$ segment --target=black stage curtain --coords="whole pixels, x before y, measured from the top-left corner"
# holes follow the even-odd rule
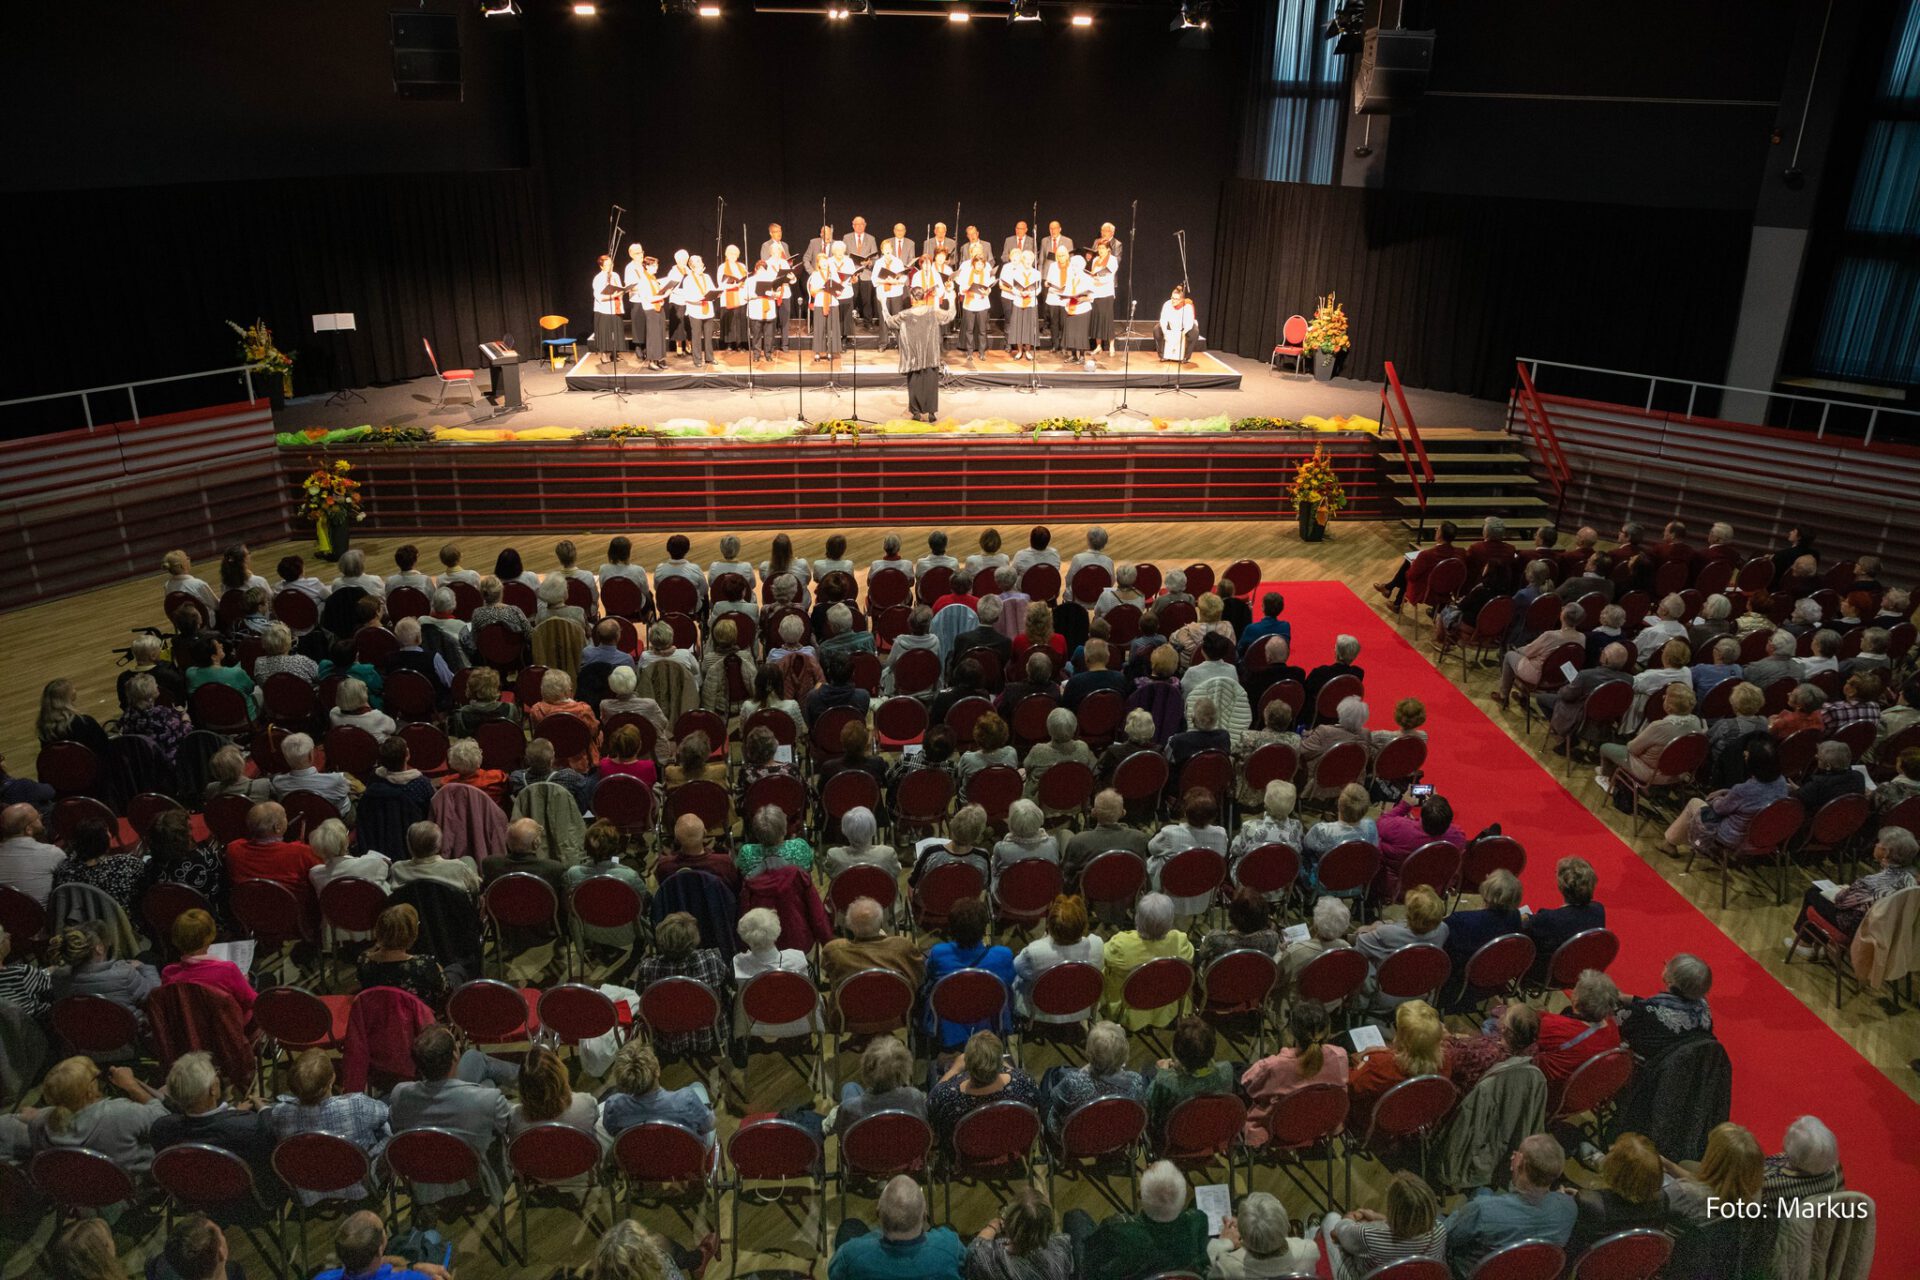
[[[1718,381],[1723,376],[1737,323],[1748,250],[1750,214],[1741,211],[1668,209],[1428,194],[1230,179],[1223,188],[1213,267],[1213,306],[1200,317],[1211,347],[1265,359],[1292,312],[1311,318],[1317,297],[1335,291],[1346,309],[1353,346],[1338,370],[1343,377],[1377,380],[1390,359],[1406,384],[1503,400],[1513,380],[1515,356],[1534,356],[1596,366]]]
[[[546,271],[543,200],[531,171],[283,180],[14,195],[9,202],[33,232],[17,236],[11,271],[16,306],[5,309],[4,349],[25,355],[9,368],[10,394],[16,397],[237,364],[236,339],[223,322],[265,319],[282,350],[295,350],[295,394],[419,377],[430,370],[422,339],[432,341],[442,367],[473,367],[481,359],[475,344],[511,332],[524,352],[537,350]],[[315,337],[312,315],[355,312],[359,328],[339,339]],[[142,408],[150,413],[173,407],[164,391],[141,392]],[[181,401],[206,403],[205,384],[188,384]],[[126,405],[103,398],[95,413],[120,414]],[[574,331],[591,327],[583,311]]]

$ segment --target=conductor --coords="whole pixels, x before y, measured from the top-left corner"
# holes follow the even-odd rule
[[[941,327],[955,320],[955,307],[950,293],[937,305],[928,303],[928,290],[917,286],[910,290],[911,307],[901,312],[892,312],[884,295],[879,300],[880,318],[887,327],[896,331],[899,348],[899,369],[907,378],[909,412],[916,421],[935,422],[938,409],[939,371],[942,350]]]

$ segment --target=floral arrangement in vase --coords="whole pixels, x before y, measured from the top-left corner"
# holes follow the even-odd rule
[[[361,483],[348,476],[353,464],[344,459],[328,463],[324,460],[305,480],[296,514],[314,523],[317,548],[323,557],[335,559],[347,544],[346,525],[366,518],[360,495]]]
[[[230,320],[225,322],[240,338],[238,353],[242,360],[252,366],[253,371],[265,375],[278,375],[282,381],[283,395],[292,396],[291,372],[295,353],[280,351],[274,343],[271,331],[262,319],[256,319],[252,325],[244,327]]]
[[[1298,514],[1302,537],[1309,541],[1320,541],[1331,518],[1346,506],[1347,499],[1330,458],[1322,447],[1317,445],[1314,454],[1299,463],[1292,487],[1292,500]]]
[[[1313,318],[1309,321],[1303,346],[1308,350],[1333,355],[1349,350],[1351,346],[1347,318],[1334,293],[1330,293],[1318,301]]]

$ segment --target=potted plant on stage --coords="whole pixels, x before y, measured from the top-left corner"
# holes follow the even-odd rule
[[[1334,470],[1331,459],[1321,446],[1316,445],[1315,453],[1300,462],[1292,488],[1292,498],[1298,516],[1300,537],[1307,542],[1318,542],[1324,539],[1328,525],[1334,514],[1346,507],[1346,496]]]
[[[243,327],[229,320],[225,323],[239,336],[238,355],[264,381],[255,383],[255,395],[265,393],[276,409],[292,394],[291,371],[295,353],[282,352],[275,346],[271,331],[263,320],[257,319],[251,326]]]
[[[323,458],[321,463],[304,481],[298,515],[314,523],[317,553],[323,560],[336,561],[349,545],[351,524],[365,518],[360,496],[360,483],[349,476],[351,464],[343,459],[329,463]]]
[[[1304,345],[1305,349],[1313,353],[1313,370],[1316,381],[1329,382],[1333,375],[1337,355],[1350,349],[1351,343],[1344,309],[1337,301],[1336,294],[1330,293],[1319,301],[1313,317],[1308,325]]]

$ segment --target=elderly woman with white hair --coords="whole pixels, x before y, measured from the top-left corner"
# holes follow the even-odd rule
[[[1709,596],[1702,602],[1699,615],[1692,620],[1688,627],[1688,638],[1696,647],[1711,640],[1732,635],[1736,629],[1732,617],[1732,602],[1725,594],[1716,593]]]
[[[1634,639],[1639,663],[1647,665],[1667,642],[1676,639],[1684,641],[1688,639],[1688,630],[1684,620],[1688,613],[1684,599],[1679,594],[1670,594],[1659,601],[1655,613]]]
[[[1838,672],[1842,639],[1838,632],[1823,627],[1814,633],[1809,643],[1811,654],[1802,660],[1802,670],[1806,678],[1810,679],[1814,676],[1828,672]]]
[[[882,692],[891,696],[895,691],[895,669],[905,655],[918,651],[930,652],[938,659],[940,652],[940,640],[932,631],[934,613],[926,604],[917,604],[909,612],[907,630],[894,638],[883,665]],[[934,683],[917,695],[929,699],[940,687],[937,662]]]
[[[358,549],[350,549],[340,554],[337,564],[339,575],[332,585],[335,590],[347,587],[357,588],[376,598],[384,599],[386,589],[384,580],[377,576],[366,572],[365,553]]]
[[[1304,868],[1313,873],[1313,885],[1318,886],[1317,867],[1319,860],[1341,844],[1357,840],[1378,846],[1380,840],[1378,824],[1374,818],[1367,816],[1372,800],[1366,788],[1357,783],[1347,783],[1335,797],[1335,812],[1333,818],[1316,824],[1307,831],[1301,847]],[[1341,893],[1343,897],[1358,896],[1365,887]]]
[[[1106,981],[1103,996],[1103,1012],[1130,1030],[1171,1026],[1185,1003],[1177,1002],[1157,1009],[1140,1010],[1129,1007],[1122,998],[1126,982],[1135,970],[1152,960],[1170,956],[1192,963],[1194,948],[1186,933],[1174,927],[1177,907],[1173,899],[1158,891],[1145,894],[1135,906],[1134,928],[1115,933],[1104,946],[1103,963]]]
[[[1871,855],[1877,869],[1861,876],[1829,898],[1818,886],[1808,886],[1803,899],[1803,906],[1792,936],[1788,940],[1789,958],[1802,949],[1809,950],[1821,937],[1809,917],[1817,916],[1831,929],[1850,939],[1858,932],[1866,917],[1877,903],[1916,884],[1915,863],[1920,844],[1913,832],[1902,827],[1887,825],[1880,827]]]
[[[1194,604],[1198,608],[1195,596],[1187,590],[1187,578],[1184,570],[1168,570],[1163,577],[1161,593],[1154,598],[1148,612],[1157,621],[1166,607],[1177,603]]]
[[[545,671],[540,684],[540,700],[525,710],[535,732],[548,717],[564,714],[573,716],[583,724],[588,732],[587,745],[581,750],[561,763],[583,774],[590,772],[599,756],[599,721],[593,708],[576,698],[573,679],[565,671],[556,668]]]
[[[663,620],[654,622],[648,629],[646,634],[647,646],[638,657],[638,667],[643,670],[663,661],[676,662],[685,668],[689,674],[697,679],[699,675],[698,662],[691,652],[676,645],[674,628]]]
[[[991,865],[991,878],[995,885],[1008,868],[1018,862],[1034,859],[1042,859],[1057,864],[1062,860],[1057,838],[1045,830],[1045,814],[1037,803],[1023,798],[1012,803],[1008,815],[1008,835],[994,846]]]
[[[1121,563],[1113,571],[1114,579],[1113,584],[1102,591],[1094,606],[1095,616],[1104,617],[1113,609],[1123,604],[1139,608],[1145,605],[1145,596],[1137,587],[1138,573],[1137,566],[1131,563]]]
[[[292,632],[284,623],[272,622],[261,634],[262,653],[254,661],[253,676],[256,682],[262,685],[274,674],[294,674],[312,684],[318,678],[318,665],[311,657],[293,652],[294,637]]]
[[[1293,729],[1293,711],[1283,698],[1274,698],[1259,715],[1257,722],[1240,733],[1234,743],[1233,749],[1236,783],[1236,803],[1244,809],[1250,809],[1263,804],[1262,791],[1249,784],[1246,775],[1247,765],[1257,751],[1266,746],[1277,744],[1291,748],[1298,755],[1301,739]]]
[[[1258,797],[1261,812],[1244,820],[1228,846],[1230,864],[1236,871],[1240,860],[1255,849],[1270,844],[1283,844],[1298,851],[1304,842],[1304,827],[1296,815],[1297,789],[1291,781],[1275,779],[1268,782]]]
[[[825,865],[829,879],[855,866],[875,866],[897,879],[901,869],[896,851],[891,845],[875,843],[877,821],[873,811],[863,805],[848,810],[842,817],[841,828],[846,844],[829,847],[825,855]]]
[[[350,677],[341,681],[337,688],[335,706],[329,710],[329,721],[333,728],[356,727],[372,735],[376,742],[383,742],[398,731],[398,726],[391,716],[372,706],[368,688],[364,681]]]
[[[1098,761],[1090,746],[1078,737],[1079,727],[1078,719],[1074,712],[1064,707],[1056,707],[1047,715],[1046,726],[1048,740],[1030,748],[1025,761],[1025,795],[1029,798],[1037,797],[1041,778],[1056,764],[1071,761],[1097,772]]]
[[[1138,1212],[1115,1214],[1096,1226],[1085,1210],[1069,1210],[1062,1223],[1075,1242],[1081,1257],[1080,1275],[1106,1280],[1136,1280],[1166,1272],[1203,1274],[1208,1266],[1208,1220],[1204,1213],[1189,1205],[1190,1189],[1186,1176],[1173,1162],[1163,1160],[1149,1166],[1141,1175],[1137,1199]]]
[[[1316,899],[1308,924],[1309,936],[1300,940],[1286,943],[1281,950],[1282,989],[1290,989],[1308,964],[1326,951],[1350,947],[1351,912],[1345,900],[1328,895]]]
[[[340,819],[327,819],[306,835],[308,845],[322,861],[309,869],[308,875],[316,895],[334,879],[357,879],[375,884],[386,890],[391,876],[392,862],[386,855],[373,851],[355,855],[350,850],[350,831]]]
[[[1068,581],[1083,568],[1089,565],[1096,565],[1106,570],[1109,575],[1114,575],[1115,563],[1107,553],[1109,534],[1105,528],[1097,525],[1089,528],[1086,533],[1087,549],[1073,554],[1065,575]]]
[[[951,862],[963,862],[979,871],[984,885],[990,869],[991,848],[985,844],[991,823],[984,808],[977,804],[966,804],[959,809],[948,819],[946,836],[930,835],[917,842],[909,883],[914,886],[931,870]]]
[[[1183,767],[1195,757],[1210,752],[1229,757],[1233,746],[1231,733],[1220,725],[1218,701],[1209,692],[1192,695],[1185,707],[1186,728],[1168,736],[1166,751],[1170,773],[1176,784]]]
[[[821,1028],[818,1004],[810,1016],[784,1023],[763,1023],[750,1020],[740,999],[752,978],[768,972],[782,972],[800,975],[812,983],[813,973],[806,951],[780,947],[782,926],[779,915],[769,908],[759,907],[747,911],[738,921],[737,932],[744,950],[734,955],[732,963],[736,994],[734,1017],[735,1035],[765,1039],[784,1039],[809,1035]]]
[[[1140,752],[1160,752],[1155,739],[1156,723],[1152,713],[1144,708],[1134,708],[1128,712],[1123,722],[1121,738],[1107,747],[1098,759],[1097,772],[1102,781],[1110,783],[1120,764],[1128,757]]]
[[[598,708],[599,721],[603,724],[616,715],[639,715],[651,722],[656,730],[656,755],[664,759],[670,741],[671,727],[660,704],[650,697],[636,696],[638,682],[636,669],[630,665],[613,668],[607,678],[608,697],[602,700]]]
[[[566,619],[585,629],[587,625],[587,613],[581,607],[568,604],[567,578],[560,572],[547,574],[535,589],[535,595],[538,603],[536,621],[541,622],[557,617]]]
[[[1048,1126],[1057,1137],[1067,1117],[1079,1106],[1102,1098],[1119,1097],[1145,1103],[1146,1083],[1141,1074],[1129,1068],[1129,1042],[1126,1030],[1117,1023],[1103,1019],[1094,1022],[1087,1032],[1083,1065],[1049,1067],[1040,1083]]]
[[[881,557],[869,564],[869,577],[883,570],[890,569],[904,573],[911,582],[916,578],[916,566],[912,560],[902,555],[902,538],[896,533],[888,533],[883,538]]]
[[[1208,1280],[1251,1280],[1255,1277],[1271,1277],[1310,1274],[1320,1258],[1316,1241],[1291,1236],[1292,1223],[1284,1206],[1270,1193],[1255,1191],[1241,1199],[1236,1214],[1224,1220],[1219,1236],[1208,1243]]]
[[[1684,1037],[1713,1030],[1713,1019],[1707,996],[1713,984],[1713,972],[1706,962],[1693,954],[1681,952],[1669,958],[1662,971],[1663,990],[1650,996],[1627,998],[1617,1014],[1622,1039],[1642,1061],[1656,1059]]]
[[[1783,1136],[1782,1153],[1765,1158],[1762,1188],[1762,1202],[1773,1203],[1785,1199],[1806,1199],[1845,1190],[1845,1178],[1840,1163],[1836,1136],[1826,1124],[1813,1115],[1802,1115],[1789,1124]]]
[[[1796,601],[1786,622],[1781,627],[1797,638],[1804,638],[1818,632],[1823,620],[1822,606],[1810,596]]]
[[[173,763],[179,746],[194,729],[187,715],[180,707],[159,702],[160,687],[152,672],[135,675],[125,686],[125,707],[118,726],[119,735],[126,737],[140,736],[150,740],[169,764]]]
[[[927,1111],[926,1093],[911,1083],[914,1075],[914,1059],[911,1051],[898,1037],[883,1035],[872,1038],[860,1056],[860,1079],[842,1083],[838,1104],[827,1118],[826,1130],[842,1136],[862,1118],[884,1111],[901,1111],[925,1119]]]
[[[1360,696],[1341,699],[1337,707],[1335,720],[1316,725],[1301,739],[1300,752],[1301,764],[1309,779],[1305,791],[1307,799],[1324,800],[1333,794],[1332,789],[1320,787],[1315,782],[1314,765],[1335,747],[1345,743],[1356,743],[1371,750],[1371,736],[1367,728],[1371,709]]]

